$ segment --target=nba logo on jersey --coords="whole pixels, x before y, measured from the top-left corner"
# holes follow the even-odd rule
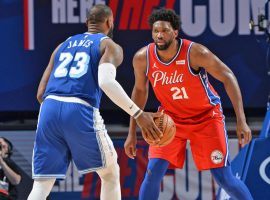
[[[177,60],[176,63],[176,65],[185,65],[185,60]]]

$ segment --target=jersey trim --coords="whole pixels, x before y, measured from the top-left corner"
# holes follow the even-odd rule
[[[187,56],[186,60],[187,58],[189,72],[194,76],[197,76],[195,77],[199,76],[199,72],[198,74],[194,74],[192,71],[190,64],[190,51],[191,47],[194,43],[195,42],[191,42],[188,48]]]
[[[73,97],[59,96],[53,95],[49,95],[44,99],[53,99],[59,101],[73,103],[79,103],[84,105],[88,107],[92,107],[89,103],[77,97]]]
[[[149,52],[150,44],[147,45],[147,50],[146,55],[147,53],[146,57],[147,65],[146,69],[146,73],[145,73],[147,77],[149,70],[149,63],[150,65],[149,58]]]
[[[226,152],[224,164],[225,168],[228,164],[227,162],[228,160],[229,150],[228,146],[228,142],[227,131],[225,127],[226,127],[225,124],[225,117],[223,114],[223,118],[222,121],[224,125],[224,133],[226,145]],[[221,111],[222,113],[222,109],[220,109]]]
[[[103,36],[105,37],[100,38],[100,42],[104,40],[105,39],[111,39],[107,36]]]
[[[200,79],[205,91],[211,105],[215,106],[216,105],[221,103],[220,98],[213,93],[210,88],[207,82],[207,75],[206,73],[202,75],[202,73],[199,73],[199,75]],[[202,76],[206,76],[205,78]]]
[[[180,41],[181,42],[179,46],[177,54],[176,54],[170,62],[166,63],[161,61],[158,56],[157,51],[156,45],[155,44],[154,51],[155,55],[157,59],[161,64],[169,66],[167,65],[169,65],[173,62],[175,61],[175,60],[178,56],[180,52],[182,45],[183,41],[181,38]]]

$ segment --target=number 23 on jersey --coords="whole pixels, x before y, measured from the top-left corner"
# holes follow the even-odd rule
[[[89,61],[90,61],[90,57],[87,53],[83,52],[77,52],[73,58],[73,55],[71,53],[67,52],[64,52],[60,54],[59,61],[61,62],[57,68],[56,69],[54,73],[55,78],[58,78],[65,77],[68,75],[72,78],[79,78],[85,74],[87,73]],[[67,67],[69,66],[71,62],[76,64],[75,65],[74,67],[73,64],[70,68],[69,73]],[[73,59],[74,57],[74,61]]]

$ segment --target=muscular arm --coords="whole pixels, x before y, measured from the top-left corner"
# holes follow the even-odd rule
[[[131,100],[123,89],[121,85],[115,80],[116,76],[116,67],[120,65],[123,59],[123,52],[121,47],[115,43],[110,39],[106,39],[102,41],[101,48],[101,52],[102,56],[101,57],[98,69],[98,79],[99,85],[100,87],[109,98],[117,105],[133,117],[135,117],[135,118],[142,112],[135,103]]]
[[[100,47],[100,51],[102,56],[100,60],[99,64],[106,63],[110,63],[117,67],[122,63],[123,59],[123,51],[121,47],[112,40],[110,39],[104,39],[101,43]]]
[[[145,47],[141,49],[135,54],[135,55],[133,59],[133,63],[135,78],[135,84],[132,93],[132,99],[135,103],[137,105],[142,109],[144,109],[148,96],[149,82],[146,75],[147,66],[146,51],[146,47]],[[129,133],[124,145],[126,155],[131,158],[134,159],[136,155],[136,145],[137,141],[136,130],[136,124],[137,124],[141,127],[137,119],[137,121],[136,121],[132,118],[130,118],[130,120]],[[159,129],[155,126],[151,131],[151,129],[147,130],[143,128],[141,128],[141,131],[144,139],[149,143],[149,142],[154,143],[158,143],[160,138],[163,136]],[[163,114],[159,113],[155,113],[151,116],[154,117],[159,117]],[[146,121],[146,118],[142,120],[142,121]],[[153,118],[151,120],[153,123]]]
[[[190,54],[191,60],[191,65],[194,69],[198,69],[199,67],[203,67],[210,74],[215,78],[223,83],[226,91],[233,105],[236,115],[238,121],[246,120],[245,119],[245,115],[244,113],[242,99],[240,89],[237,81],[236,78],[231,70],[217,57],[205,47],[199,44],[194,44],[192,45]]]
[[[120,49],[119,51],[120,46],[116,45],[112,40],[108,40],[108,44],[105,48],[101,58],[99,67],[98,72],[98,78],[99,86],[114,103],[120,107],[136,120],[137,123],[142,130],[142,132],[146,134],[153,140],[159,141],[162,134],[158,128],[155,124],[153,118],[159,115],[157,114],[147,113],[142,111],[137,104],[132,101],[123,89],[121,85],[115,80],[116,72],[115,66],[118,66],[122,62],[123,56]]]
[[[45,91],[50,75],[53,68],[54,62],[54,58],[56,53],[60,46],[60,44],[54,51],[51,56],[48,64],[44,72],[38,87],[37,97],[37,101],[38,99],[39,103],[42,103],[43,100],[42,97]]]
[[[140,49],[135,55],[133,59],[133,64],[135,79],[135,84],[132,92],[132,96],[131,99],[142,109],[144,109],[146,103],[148,98],[148,96],[149,82],[146,76],[147,61],[146,60],[146,47]],[[130,118],[129,134],[134,137],[136,138],[136,122],[134,119]]]
[[[226,91],[232,103],[237,119],[238,130],[237,131],[240,144],[241,143],[240,139],[242,132],[244,135],[246,144],[251,138],[251,132],[249,128],[246,124],[246,120],[244,111],[243,106],[242,98],[239,86],[236,78],[232,71],[216,56],[204,46],[194,43],[191,48],[190,55],[191,67],[197,70],[201,67],[205,68],[205,70],[215,78],[223,83]]]

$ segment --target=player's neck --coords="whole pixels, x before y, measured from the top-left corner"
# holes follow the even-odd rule
[[[168,62],[172,60],[175,56],[177,53],[179,49],[179,42],[178,40],[174,40],[169,47],[165,50],[158,50],[157,48],[157,53],[160,60],[164,62]]]
[[[96,24],[92,24],[88,26],[88,32],[90,33],[94,33],[92,34],[97,33],[104,33],[104,30]]]

